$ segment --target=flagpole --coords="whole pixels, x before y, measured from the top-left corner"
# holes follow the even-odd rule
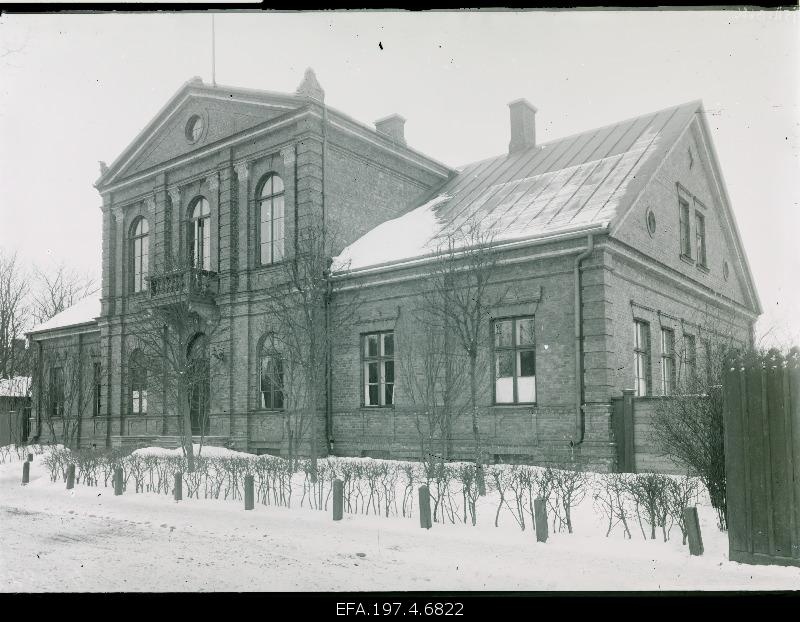
[[[216,86],[215,69],[215,21],[213,12],[211,16],[212,18],[212,86]]]

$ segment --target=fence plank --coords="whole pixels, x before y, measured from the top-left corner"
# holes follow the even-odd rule
[[[763,373],[760,361],[754,357],[749,357],[746,362],[747,402],[747,431],[746,444],[749,453],[747,467],[749,471],[748,490],[750,495],[751,539],[753,553],[769,554],[769,529],[767,511],[768,504],[766,479],[763,467],[766,459],[763,419],[764,415],[762,400]]]
[[[723,398],[725,417],[724,433],[725,447],[725,462],[727,485],[729,491],[744,491],[746,487],[743,418],[741,393],[744,383],[739,360],[728,360],[725,365]],[[729,494],[727,499],[728,509],[727,513],[729,540],[731,552],[749,550],[749,540],[746,517],[748,511],[744,494]]]
[[[116,467],[114,471],[114,495],[118,496],[123,494],[123,469],[120,467]]]
[[[254,479],[252,475],[246,475],[244,479],[244,510],[254,510]]]
[[[534,499],[535,527],[537,542],[546,542],[548,538],[548,528],[546,508],[546,504],[544,500],[540,498]]]
[[[432,527],[430,501],[430,495],[428,487],[423,485],[418,488],[419,500],[420,526],[423,528],[429,529]]]
[[[686,527],[690,554],[696,556],[702,555],[704,550],[699,521],[696,507],[692,506],[684,509],[684,520]]]
[[[791,556],[791,523],[792,503],[790,487],[791,478],[790,463],[787,459],[786,432],[787,425],[784,398],[784,379],[783,358],[777,353],[773,353],[766,370],[766,390],[767,414],[766,421],[769,437],[769,478],[771,517],[771,554],[779,556]]]
[[[177,472],[174,476],[174,501],[182,501],[182,472]]]
[[[343,516],[343,481],[339,479],[335,479],[333,483],[333,520],[335,521],[342,520]]]

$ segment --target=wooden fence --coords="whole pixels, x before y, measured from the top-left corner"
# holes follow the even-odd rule
[[[724,380],[724,413],[727,492],[727,518],[729,537],[729,559],[740,562],[794,565],[800,566],[800,354],[795,347],[785,360],[776,350],[762,356],[755,355],[727,359]]]

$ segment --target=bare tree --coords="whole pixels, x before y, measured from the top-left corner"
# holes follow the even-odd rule
[[[491,283],[497,267],[497,255],[493,248],[494,234],[492,230],[483,228],[478,220],[468,218],[460,227],[443,234],[429,278],[430,288],[425,294],[425,305],[437,325],[452,333],[468,359],[469,399],[476,464],[480,494],[485,495],[485,481],[482,468],[483,455],[479,424],[477,397],[479,378],[478,358],[481,351],[481,344],[488,331],[492,308],[502,303],[506,296],[506,292],[498,293]]]
[[[86,297],[97,291],[98,287],[94,280],[87,275],[83,275],[61,263],[51,271],[35,268],[35,277],[36,285],[33,292],[32,309],[34,320],[38,323],[44,322]]]
[[[129,346],[128,357],[138,350],[136,363],[138,374],[145,374],[148,400],[166,413],[176,417],[181,444],[189,473],[195,470],[193,436],[200,436],[200,452],[208,429],[212,386],[218,375],[213,373],[211,361],[212,341],[223,338],[227,329],[219,320],[219,313],[212,299],[216,292],[218,280],[215,274],[192,266],[190,261],[174,259],[166,266],[149,277],[149,298],[142,305],[142,312],[136,320],[134,336]]]
[[[724,441],[723,377],[725,359],[733,351],[749,347],[733,331],[731,319],[716,317],[698,329],[701,342],[695,341],[690,353],[685,341],[680,351],[681,369],[677,376],[676,386],[668,399],[660,400],[652,421],[654,438],[662,453],[687,468],[701,479],[709,494],[711,503],[717,513],[718,525],[721,530],[726,529],[726,483]],[[702,345],[702,367],[698,369],[696,348]],[[705,314],[711,318],[710,311]]]
[[[421,304],[406,321],[413,321],[421,334],[419,339],[412,340],[404,347],[399,361],[405,390],[403,396],[413,410],[420,446],[420,454],[429,476],[435,472],[436,466],[449,459],[452,452],[452,439],[453,427],[458,418],[468,410],[469,403],[463,398],[467,384],[467,362],[465,354],[456,342],[454,335],[438,323],[436,311],[432,311]]]
[[[320,425],[326,406],[325,401],[330,392],[330,353],[352,324],[358,304],[357,288],[349,290],[345,296],[335,296],[331,279],[332,258],[339,236],[335,228],[315,221],[305,223],[296,234],[293,256],[278,264],[275,274],[276,284],[268,289],[262,307],[267,347],[280,359],[282,378],[275,376],[273,380],[280,384],[284,399],[279,410],[283,411],[290,461],[300,453],[303,443],[308,442],[313,474],[322,444],[320,437]],[[347,266],[341,265],[336,270],[346,271]],[[323,440],[330,450],[329,439]],[[271,380],[268,375],[262,382]]]
[[[99,356],[88,350],[80,351],[68,345],[47,348],[42,354],[42,358],[37,365],[38,372],[34,377],[37,384],[36,392],[40,401],[40,415],[42,423],[47,429],[52,442],[62,444],[67,447],[74,447],[78,441],[82,419],[91,412],[96,396],[95,390],[98,377],[95,365],[99,365]]]
[[[29,308],[26,303],[29,291],[27,276],[18,261],[16,253],[7,254],[0,250],[0,378],[11,378],[18,375],[29,375],[30,371],[24,346],[24,330],[29,327]]]

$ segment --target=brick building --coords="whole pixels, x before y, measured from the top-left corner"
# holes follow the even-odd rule
[[[498,460],[552,461],[570,455],[598,469],[614,469],[615,451],[611,401],[628,388],[643,396],[668,394],[679,375],[702,365],[705,343],[717,330],[751,342],[753,323],[761,311],[700,101],[695,101],[546,143],[536,143],[535,108],[523,99],[511,103],[509,152],[455,170],[407,146],[403,118],[395,115],[377,121],[373,129],[324,104],[324,93],[309,69],[295,95],[187,82],[95,184],[103,200],[102,293],[36,328],[29,335],[40,354],[39,387],[65,382],[49,369],[48,351],[83,349],[92,365],[93,406],[80,416],[79,445],[115,446],[176,443],[176,424],[135,369],[137,320],[164,288],[165,272],[155,273],[174,256],[191,256],[191,265],[177,281],[188,291],[203,282],[204,309],[226,328],[205,345],[213,380],[207,403],[207,441],[261,454],[287,451],[282,363],[264,351],[265,301],[308,224],[320,221],[339,231],[329,282],[334,300],[355,302],[352,320],[338,326],[317,421],[324,450],[337,455],[414,456],[422,452],[418,425],[421,406],[412,399],[409,379],[427,336],[415,313],[429,292],[437,242],[468,221],[491,233],[494,263],[485,332],[478,346],[478,419],[484,451]],[[452,456],[469,456],[473,442],[471,416],[458,416],[449,430]],[[33,396],[32,435],[43,434],[42,409],[58,412],[58,390]]]

